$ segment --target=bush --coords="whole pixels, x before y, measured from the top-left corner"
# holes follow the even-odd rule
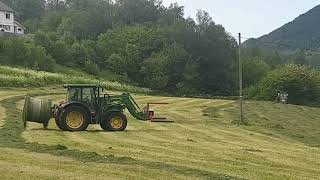
[[[47,55],[45,48],[42,47],[37,45],[31,41],[27,39],[19,38],[1,38],[0,41],[0,55],[1,59],[0,62],[1,64],[12,65],[17,65],[27,67],[32,69],[39,70],[51,71],[53,70],[53,66],[55,63],[54,59],[51,56]]]
[[[258,58],[248,58],[243,61],[243,83],[244,87],[248,87],[252,85],[256,84],[260,81],[267,75],[271,68],[270,67],[270,66],[263,61]]]
[[[265,100],[274,100],[275,97],[278,91],[284,91],[288,92],[289,96],[289,102],[293,104],[304,104],[319,101],[320,89],[320,76],[319,72],[308,67],[304,66],[292,65],[286,65],[278,68],[270,72],[262,81],[257,88],[252,88],[248,93],[257,93],[252,95]]]
[[[89,60],[85,62],[85,68],[84,70],[88,73],[92,75],[98,75],[100,70],[99,69],[97,65],[98,64],[96,64],[93,62]]]

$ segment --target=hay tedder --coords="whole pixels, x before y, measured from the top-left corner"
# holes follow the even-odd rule
[[[127,119],[124,112],[127,109],[132,116],[136,119],[144,121],[159,122],[172,122],[174,121],[169,121],[165,118],[156,118],[154,111],[151,111],[150,106],[157,104],[168,104],[166,103],[148,103],[146,108],[141,110],[133,98],[129,93],[124,93],[121,95],[111,95],[103,93],[104,89],[99,86],[95,85],[67,85],[63,86],[67,89],[67,95],[66,100],[56,105],[52,106],[52,102],[48,100],[27,97],[25,103],[23,111],[23,120],[25,128],[28,122],[34,122],[43,124],[44,128],[47,128],[49,123],[50,119],[54,118],[57,126],[62,130],[69,131],[82,131],[86,130],[89,124],[100,124],[101,128],[106,131],[122,131],[126,129],[127,125]]]

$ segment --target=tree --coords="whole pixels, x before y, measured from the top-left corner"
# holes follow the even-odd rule
[[[168,57],[167,57],[162,54],[154,54],[149,58],[144,61],[141,69],[141,73],[142,73],[144,78],[144,82],[146,86],[151,88],[161,90],[165,88],[168,84],[168,67],[169,61]]]
[[[318,70],[320,70],[320,60],[319,62],[320,58],[320,54],[318,53],[314,53],[309,57],[308,58],[308,64],[314,68]]]
[[[64,12],[56,11],[49,11],[41,20],[40,25],[40,29],[46,32],[56,32],[57,30],[57,29],[61,23],[63,18],[64,18],[65,14]]]
[[[266,100],[273,100],[278,91],[286,91],[289,95],[289,102],[295,104],[304,104],[317,101],[319,100],[320,91],[319,80],[319,72],[313,70],[308,67],[304,66],[300,66],[291,64],[292,65],[286,65],[278,68],[268,74],[261,83],[259,92],[258,96],[259,96]]]
[[[160,19],[162,10],[161,1],[157,0],[116,0],[115,6],[116,10],[116,16],[117,20],[121,22],[123,24],[129,25],[148,22],[156,22]]]
[[[200,66],[198,60],[191,60],[191,59],[186,63],[182,77],[182,81],[177,84],[177,90],[178,94],[182,95],[197,94],[201,94],[201,92],[199,92],[200,86],[201,88],[200,79]]]
[[[26,47],[24,42],[21,49],[25,56],[41,54],[45,53],[47,59],[52,58],[57,64],[84,69],[90,73],[99,76],[106,75],[110,77],[132,83],[136,85],[152,87],[162,91],[171,93],[225,95],[232,95],[236,93],[237,77],[237,41],[229,35],[221,25],[216,25],[209,13],[199,10],[196,21],[191,18],[184,18],[184,8],[175,3],[165,8],[159,0],[48,0],[41,15],[33,15],[24,21],[30,32],[35,33],[34,41],[28,43],[43,47],[43,53],[30,47]],[[267,66],[275,67],[272,57],[256,55],[258,57],[250,57],[247,65],[248,73],[255,73],[254,77],[249,77],[248,86],[257,82],[263,76]],[[24,62],[22,55],[18,52],[14,55],[15,50],[11,49],[12,56],[16,56],[13,61],[19,58],[19,62]],[[37,58],[24,58],[34,62],[38,62]],[[23,0],[14,0],[9,3],[15,3]],[[32,2],[37,0],[26,0],[25,3]],[[40,63],[34,63],[32,66],[36,67]],[[28,66],[28,62],[23,65]],[[251,61],[256,59],[260,61]]]
[[[266,76],[271,69],[270,66],[263,61],[258,58],[247,58],[249,59],[244,59],[243,64],[243,82],[244,88],[246,88],[252,86],[256,84]]]
[[[114,54],[116,53],[112,54],[111,54],[109,58],[105,61],[105,67],[110,68],[108,69],[112,69],[112,71],[119,75],[127,74],[126,73],[126,69],[124,67],[128,66],[127,65],[125,60],[118,54]]]
[[[84,46],[81,44],[76,42],[72,45],[70,51],[69,49],[69,53],[72,58],[71,62],[81,68],[85,68],[86,62],[89,61],[89,62],[91,61],[88,53]]]
[[[98,75],[100,71],[97,64],[96,64],[90,60],[86,60],[84,64],[84,70],[90,74],[94,75]]]
[[[299,65],[307,65],[307,63],[305,51],[300,49],[301,50],[299,50],[294,54],[292,60],[293,58],[293,63]]]
[[[72,66],[73,64],[72,58],[73,59],[72,55],[69,51],[69,48],[63,41],[59,40],[60,41],[53,42],[51,46],[50,50],[48,50],[48,52],[56,61],[59,64]]]
[[[97,48],[98,55],[98,59],[103,62],[107,59],[113,54],[118,54],[122,58],[125,65],[122,68],[128,75],[133,81],[141,83],[143,82],[140,72],[141,66],[144,60],[150,57],[154,53],[160,51],[163,47],[165,43],[165,39],[162,35],[161,31],[154,27],[138,26],[134,27],[119,28],[101,35],[99,38]]]
[[[162,16],[159,21],[161,22],[159,23],[163,23],[167,25],[171,25],[175,24],[180,21],[183,21],[184,17],[184,7],[182,6],[180,6],[176,3],[174,3],[169,6],[169,7],[164,9],[164,12],[162,12]]]
[[[47,0],[47,4],[45,5],[47,5],[47,9],[52,10],[64,10],[66,7],[65,1],[63,0]]]
[[[17,65],[26,67],[38,70],[45,70],[49,71],[52,70],[53,66],[55,63],[51,56],[48,56],[44,48],[24,39],[18,38],[4,38],[1,44],[0,45],[0,56],[4,56],[3,57],[6,61],[1,62],[2,64],[11,65]]]
[[[198,25],[199,28],[198,29],[200,34],[203,30],[204,32],[210,25],[214,25],[214,23],[211,16],[210,16],[208,12],[202,10],[198,10],[197,15],[196,13],[196,18]]]
[[[35,18],[40,17],[44,14],[45,10],[46,1],[44,0],[2,0],[3,2],[14,9],[17,13],[15,17],[20,20],[23,21]]]
[[[25,20],[41,17],[44,14],[45,10],[45,5],[46,1],[44,0],[15,0],[15,9],[18,13],[20,20],[24,21]]]

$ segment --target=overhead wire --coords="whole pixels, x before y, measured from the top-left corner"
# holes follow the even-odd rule
[[[268,42],[264,41],[254,38],[245,37],[241,37],[241,39],[248,40],[252,39],[257,41],[258,43],[267,44],[278,46],[282,46],[290,48],[296,49],[296,46],[291,45],[283,43]],[[305,50],[310,51],[316,52],[320,52],[320,49],[306,48],[305,49]],[[237,36],[231,36],[237,39],[240,37]]]

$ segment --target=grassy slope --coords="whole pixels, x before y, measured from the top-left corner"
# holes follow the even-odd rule
[[[266,134],[267,135],[281,138],[285,137],[297,141],[304,143],[309,146],[314,147],[320,148],[320,113],[319,108],[314,108],[301,106],[289,105],[275,104],[271,102],[262,102],[250,101],[246,102],[244,106],[245,110],[246,121],[249,122],[249,126],[245,127],[246,129]],[[228,106],[218,108],[210,107],[203,111],[213,118],[212,121],[217,122],[222,122],[226,124],[231,124],[230,119],[232,119],[240,113],[237,109],[237,104],[233,104]]]
[[[250,102],[246,104],[247,116],[251,123],[249,127],[240,127],[229,123],[235,120],[237,111],[232,101],[140,96],[135,96],[140,104],[144,104],[149,101],[170,102],[170,105],[157,108],[160,114],[175,120],[175,124],[160,124],[136,121],[129,116],[129,126],[127,131],[118,133],[101,132],[99,126],[92,126],[88,132],[72,133],[58,131],[52,121],[50,125],[50,130],[43,130],[39,124],[29,124],[27,131],[15,130],[21,126],[7,123],[13,121],[19,121],[19,117],[11,117],[16,110],[8,111],[5,126],[0,132],[4,132],[9,129],[16,131],[15,135],[16,142],[5,141],[0,149],[1,154],[0,176],[7,177],[17,174],[25,178],[35,177],[44,178],[54,178],[58,174],[65,178],[76,176],[87,177],[99,177],[128,178],[139,179],[143,177],[147,179],[157,177],[161,179],[170,179],[175,178],[186,179],[201,178],[206,179],[211,178],[216,179],[241,177],[251,179],[316,179],[320,173],[320,151],[318,147],[319,139],[319,122],[317,109],[304,107],[275,105],[261,102]],[[15,93],[14,92],[2,91],[0,95],[2,99]],[[60,95],[51,95],[50,99],[61,100],[65,97]],[[17,105],[21,110],[23,102],[16,97]],[[2,101],[3,107],[9,108],[10,102]],[[292,132],[299,132],[299,136],[295,136]],[[87,168],[93,166],[93,170]],[[301,125],[300,120],[304,120]]]
[[[57,73],[53,73],[40,71],[36,71],[22,68],[14,68],[0,65],[0,87],[42,87],[55,85],[70,84],[99,84],[107,89],[114,90],[119,90],[131,92],[148,93],[151,91],[145,88],[141,88],[133,86],[122,84],[121,83],[108,81],[104,79],[97,79],[94,77],[80,71],[75,70],[64,67],[61,67]]]

